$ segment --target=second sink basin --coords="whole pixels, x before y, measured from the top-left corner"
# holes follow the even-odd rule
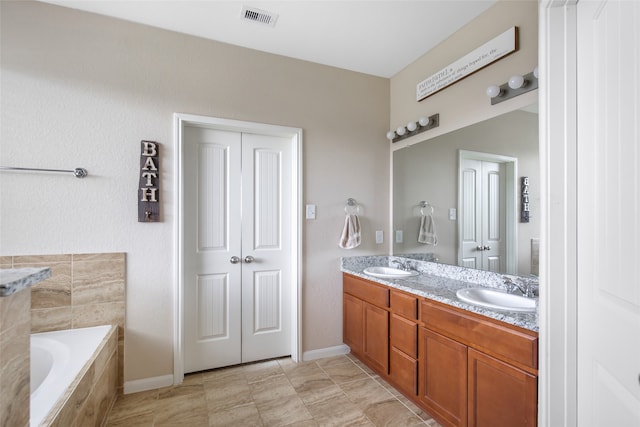
[[[476,305],[493,309],[520,312],[532,312],[536,310],[536,301],[533,299],[496,290],[484,288],[468,288],[459,290],[455,293],[459,299],[465,302]]]
[[[380,266],[374,267],[368,267],[363,270],[364,273],[371,276],[381,278],[405,278],[419,275],[418,271],[410,271],[398,269],[390,267]]]

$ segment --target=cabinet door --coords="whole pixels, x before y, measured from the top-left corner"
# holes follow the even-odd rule
[[[475,350],[469,348],[468,355],[469,360],[468,369],[469,382],[468,393],[468,404],[469,426],[478,426],[505,427],[520,426],[524,427],[537,425],[537,377]]]
[[[388,374],[389,358],[389,314],[386,310],[364,302],[364,326],[365,330],[364,337],[364,355],[371,363],[373,369],[383,374]]]
[[[359,355],[363,355],[364,343],[364,303],[363,301],[348,294],[343,294],[343,340],[350,348],[352,353]]]
[[[442,424],[450,426],[465,426],[467,422],[467,346],[424,328],[420,328],[419,337],[420,341],[419,354],[419,400],[426,407],[428,412],[437,417]]]

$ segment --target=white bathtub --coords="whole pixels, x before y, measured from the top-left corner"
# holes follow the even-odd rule
[[[31,335],[31,388],[30,411],[30,427],[39,426],[51,410],[62,397],[86,364],[92,357],[95,351],[111,329],[110,325],[92,327],[41,333]]]

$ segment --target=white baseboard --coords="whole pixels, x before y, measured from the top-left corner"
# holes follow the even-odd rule
[[[347,354],[350,352],[350,348],[347,345],[343,344],[342,345],[320,349],[303,352],[303,361],[309,361],[318,359],[323,358],[330,357]]]
[[[174,379],[173,375],[165,375],[161,376],[141,379],[139,380],[127,381],[124,383],[124,387],[123,394],[129,394],[144,391],[156,389],[173,385],[173,381]]]

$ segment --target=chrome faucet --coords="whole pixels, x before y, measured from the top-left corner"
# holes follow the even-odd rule
[[[530,298],[536,298],[536,290],[532,284],[527,282],[522,282],[520,283],[514,282],[512,278],[507,276],[503,276],[504,284],[506,285],[508,293],[513,293],[519,290],[523,296]]]
[[[401,269],[407,271],[410,269],[407,264],[404,263],[398,260],[395,259],[390,262],[393,264],[397,264],[400,268]]]

